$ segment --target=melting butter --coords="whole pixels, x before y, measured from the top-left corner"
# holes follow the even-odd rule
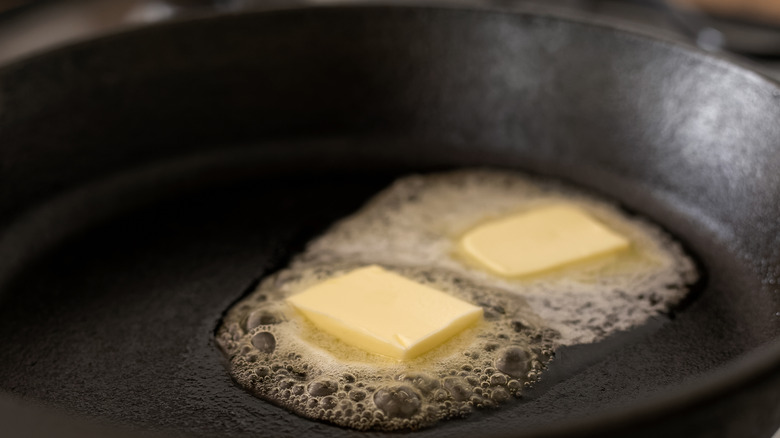
[[[494,273],[506,277],[518,277],[550,270],[574,263],[622,251],[629,248],[630,242],[624,237],[603,225],[575,206],[566,204],[557,204],[538,208],[504,217],[482,224],[468,231],[460,240],[459,247],[460,253],[477,265]]]
[[[298,310],[319,328],[335,336],[344,342],[370,352],[402,360],[411,359],[436,347],[481,319],[483,309],[428,286],[415,282],[374,265],[360,268],[338,277],[327,280],[286,299]]]
[[[216,333],[216,343],[228,359],[230,376],[247,391],[303,416],[361,430],[406,430],[420,428],[447,419],[468,415],[473,409],[505,405],[542,377],[556,347],[592,342],[643,323],[679,302],[699,275],[679,244],[659,227],[639,217],[629,215],[611,203],[557,182],[505,171],[463,170],[405,177],[371,199],[362,209],[337,223],[315,240],[286,268],[264,279],[258,288],[227,311]],[[402,361],[353,346],[298,315],[287,300],[329,280],[336,280],[371,265],[483,309],[483,321],[464,329],[428,351]],[[631,243],[626,249],[620,242],[605,253],[516,278],[497,275],[457,256],[461,238],[480,226],[554,205],[570,205],[598,224]],[[406,348],[426,336],[400,331],[393,339]]]

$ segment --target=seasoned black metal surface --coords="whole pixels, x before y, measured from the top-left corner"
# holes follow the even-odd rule
[[[210,338],[221,312],[259,276],[276,268],[330,222],[349,213],[398,174],[437,168],[483,165],[509,167],[557,177],[612,197],[670,229],[698,257],[708,277],[703,291],[669,321],[630,338],[610,351],[562,351],[557,378],[529,400],[415,433],[422,436],[546,433],[763,436],[780,424],[780,371],[777,362],[780,331],[780,206],[780,88],[754,73],[685,48],[609,28],[551,17],[461,10],[347,7],[282,11],[168,25],[104,39],[36,57],[0,70],[0,159],[3,182],[0,186],[0,338],[0,389],[95,418],[152,430],[206,436],[323,434],[329,436],[368,435],[302,419],[247,394],[231,383]]]

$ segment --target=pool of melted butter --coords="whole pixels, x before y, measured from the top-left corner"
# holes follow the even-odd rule
[[[361,210],[333,225],[283,270],[263,280],[256,289],[229,309],[216,333],[217,344],[229,360],[229,373],[240,386],[260,397],[303,416],[361,430],[408,430],[428,426],[445,419],[465,416],[477,408],[498,407],[519,396],[541,378],[557,347],[596,342],[618,332],[636,328],[680,302],[698,275],[692,262],[673,238],[647,220],[626,214],[615,205],[558,182],[531,177],[515,172],[484,170],[463,170],[402,178],[370,200]],[[416,359],[401,362],[361,351],[317,330],[283,300],[323,280],[372,263],[480,306],[486,311],[484,321]],[[519,279],[500,278],[471,265],[456,254],[459,236],[481,222],[550,203],[572,203],[633,242],[630,251]]]

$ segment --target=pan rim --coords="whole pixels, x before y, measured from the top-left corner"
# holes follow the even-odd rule
[[[301,5],[277,6],[254,11],[183,19],[149,25],[138,28],[125,28],[87,40],[67,43],[31,53],[0,66],[0,75],[23,64],[44,58],[55,52],[89,47],[94,44],[103,44],[115,38],[125,38],[139,33],[171,28],[196,25],[201,22],[227,21],[241,17],[314,10],[419,9],[524,15],[560,21],[617,32],[632,38],[637,38],[687,53],[720,68],[735,70],[746,77],[769,84],[780,93],[780,82],[750,67],[749,63],[726,55],[707,52],[690,44],[664,36],[652,35],[642,26],[596,18],[580,13],[530,5],[508,8],[426,0],[421,3],[372,1],[344,1],[336,0],[323,5]],[[606,410],[587,418],[568,419],[558,424],[532,428],[527,431],[529,436],[568,436],[587,435],[606,430],[612,430],[621,425],[640,423],[697,410],[748,387],[760,385],[763,380],[780,373],[780,337],[694,379],[667,392],[623,406]],[[49,199],[44,205],[54,200]]]
[[[291,13],[315,10],[368,10],[393,9],[454,11],[532,16],[614,31],[683,51],[711,64],[738,70],[742,73],[780,88],[780,80],[761,71],[758,66],[746,58],[723,52],[707,51],[665,30],[623,20],[596,16],[585,12],[547,5],[525,3],[512,6],[481,4],[479,0],[319,0],[315,4],[281,4],[274,2],[247,10],[219,12],[212,15],[193,15],[140,25],[128,23],[106,32],[50,45],[0,63],[0,75],[22,65],[64,50],[72,50],[108,42],[114,39],[124,38],[138,33],[182,26],[196,25],[201,22],[211,22],[278,13]]]

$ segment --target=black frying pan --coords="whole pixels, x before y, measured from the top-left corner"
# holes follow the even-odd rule
[[[27,405],[34,401],[75,415],[148,430],[202,436],[374,436],[303,419],[253,397],[232,384],[211,339],[221,313],[258,278],[283,266],[290,256],[334,220],[348,214],[399,174],[464,166],[508,167],[559,178],[612,198],[658,222],[682,240],[699,261],[706,276],[691,300],[668,317],[613,341],[560,351],[545,381],[532,396],[505,407],[415,432],[417,436],[492,435],[770,436],[780,421],[780,87],[757,73],[690,48],[584,20],[532,14],[458,9],[353,6],[283,10],[161,25],[72,46],[23,60],[0,70],[0,277],[2,292],[0,310],[2,424],[61,434],[43,421],[51,411]]]

